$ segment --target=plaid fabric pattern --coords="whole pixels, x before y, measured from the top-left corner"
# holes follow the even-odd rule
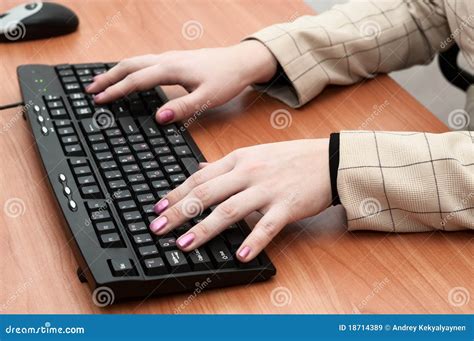
[[[437,229],[450,231],[468,228],[474,229],[474,132],[460,132],[436,134],[410,132],[344,131],[340,135],[340,152],[341,156],[338,173],[337,186],[341,202],[346,210],[349,229],[359,229],[380,230],[390,232],[413,232]],[[361,157],[360,151],[364,151],[365,157]]]
[[[455,40],[474,68],[474,0],[397,0],[375,1],[354,1],[334,7],[318,16],[303,16],[291,22],[270,26],[252,35],[247,39],[257,39],[267,46],[275,56],[289,81],[278,80],[268,83],[257,87],[293,107],[299,107],[318,95],[327,84],[346,85],[378,73],[385,73],[430,61],[438,51],[449,48]],[[391,132],[345,131],[340,135],[340,161],[337,182],[340,199],[346,210],[349,229],[362,229],[401,232],[427,231],[435,229],[446,230],[474,229],[474,140],[472,131],[454,132],[442,134]]]

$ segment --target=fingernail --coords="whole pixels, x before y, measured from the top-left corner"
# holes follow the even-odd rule
[[[154,212],[157,214],[159,214],[167,208],[169,204],[169,201],[166,199],[164,199],[160,201],[154,206]]]
[[[174,117],[174,113],[172,110],[168,109],[167,109],[163,111],[159,113],[158,112],[158,117],[161,123],[165,123],[171,121]]]
[[[100,77],[100,73],[99,75],[96,75],[92,78],[93,80],[94,81],[98,80],[96,79]]]
[[[168,221],[168,219],[167,218],[163,216],[164,217],[158,217],[157,219],[153,220],[151,224],[150,225],[150,229],[155,233],[156,233],[163,229],[167,223]]]
[[[194,241],[195,237],[194,233],[188,233],[188,234],[181,236],[176,242],[180,248],[185,248],[191,244]]]
[[[88,93],[92,87],[94,83],[92,83],[88,85],[85,89]]]
[[[248,246],[244,246],[246,247],[242,248],[238,254],[239,257],[243,259],[244,259],[248,256],[251,251],[251,248]]]

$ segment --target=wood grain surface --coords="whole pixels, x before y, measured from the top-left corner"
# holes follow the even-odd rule
[[[245,286],[206,291],[187,301],[181,313],[473,313],[474,298],[459,307],[448,298],[455,293],[474,295],[473,250],[473,233],[422,233],[405,235],[346,231],[343,207],[333,207],[316,217],[288,226],[266,250],[277,268],[277,274],[271,281]],[[174,313],[189,297],[185,294],[121,303],[106,309],[97,308],[92,302],[89,288],[78,281],[76,274],[77,265],[64,232],[65,225],[49,187],[30,132],[18,108],[0,112],[0,203],[3,209],[0,219],[0,313]],[[70,0],[61,2],[73,9],[80,17],[79,31],[67,36],[41,41],[0,45],[1,105],[20,100],[16,69],[17,65],[36,63],[52,64],[119,60],[129,56],[160,52],[171,49],[188,49],[237,43],[243,37],[270,24],[290,20],[313,11],[301,0],[269,0],[209,1],[205,0],[159,1]],[[294,110],[267,96],[248,90],[227,105],[208,112],[190,126],[190,131],[206,157],[214,161],[236,148],[262,143],[304,138],[327,137],[331,132],[346,129],[371,129],[442,132],[448,129],[425,108],[386,75],[347,88],[331,87],[302,109]],[[284,129],[273,129],[270,119],[272,113],[281,108],[291,113],[291,125]],[[191,20],[199,30],[197,36],[186,36],[184,28]],[[0,5],[0,13],[23,1],[3,0]],[[167,86],[166,91],[171,98],[184,90]],[[257,220],[256,215],[247,219],[251,225]]]

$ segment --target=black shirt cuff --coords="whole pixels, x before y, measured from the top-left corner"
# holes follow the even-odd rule
[[[330,177],[332,196],[332,200],[331,204],[335,206],[341,204],[337,188],[337,179],[339,163],[339,155],[340,137],[340,133],[333,133],[330,135],[329,148],[329,161]]]

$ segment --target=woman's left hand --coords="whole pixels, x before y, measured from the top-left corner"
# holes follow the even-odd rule
[[[329,170],[328,139],[314,139],[265,144],[239,149],[219,160],[208,164],[195,173],[155,205],[155,212],[160,215],[150,224],[150,228],[156,235],[163,235],[180,226],[190,219],[189,206],[198,204],[201,211],[212,205],[217,205],[211,214],[180,237],[176,244],[184,251],[191,251],[211,239],[232,224],[244,218],[254,211],[259,211],[263,216],[237,251],[237,256],[240,261],[247,262],[253,259],[278,233],[287,224],[319,213],[331,204],[331,190]]]

